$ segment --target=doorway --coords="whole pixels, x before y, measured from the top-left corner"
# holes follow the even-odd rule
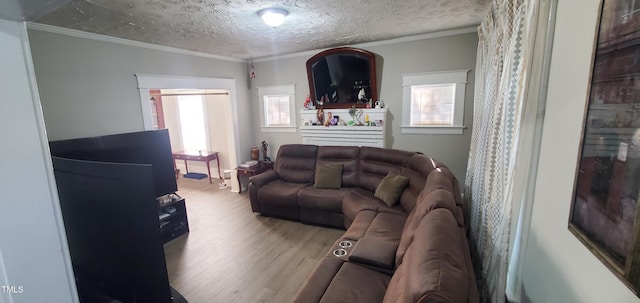
[[[238,139],[237,111],[235,99],[235,79],[202,78],[149,75],[136,75],[137,79],[145,130],[164,128],[169,129],[172,151],[189,150],[207,150],[220,152],[220,171],[234,169],[239,158],[237,145]],[[189,162],[189,172],[208,173],[203,163]],[[182,161],[178,161],[177,165],[181,172],[186,172]],[[236,182],[231,182],[231,191],[238,191]],[[231,175],[232,180],[236,177]]]

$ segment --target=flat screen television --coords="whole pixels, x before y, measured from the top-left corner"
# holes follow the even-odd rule
[[[55,141],[49,143],[52,156],[70,159],[116,163],[148,164],[152,166],[153,173],[151,177],[153,181],[155,197],[177,192],[177,186],[168,131],[167,129],[136,132],[102,136]]]
[[[158,197],[177,191],[173,162],[167,129],[50,142],[54,171],[67,239],[79,295],[82,303],[113,302],[136,303],[154,303],[187,302],[182,296],[170,287],[168,277],[158,214]]]
[[[158,303],[173,302],[169,284],[162,239],[159,231],[158,208],[152,176],[154,172],[151,165],[145,164],[111,163],[53,157],[54,170],[66,234],[79,295],[83,303],[101,302],[100,298],[104,297],[130,303]]]

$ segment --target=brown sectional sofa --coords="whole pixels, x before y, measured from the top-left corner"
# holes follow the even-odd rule
[[[280,146],[273,171],[249,178],[249,191],[252,210],[265,215],[319,225],[346,228],[346,232],[319,263],[292,302],[478,302],[478,295],[466,237],[466,230],[459,185],[453,174],[441,163],[423,154],[399,150],[367,147],[323,146],[292,144]],[[409,182],[395,205],[390,206],[373,195],[389,171],[407,177]],[[338,189],[314,188],[316,168],[326,164],[342,164],[341,185]]]

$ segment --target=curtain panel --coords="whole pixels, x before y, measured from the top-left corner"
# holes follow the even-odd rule
[[[474,98],[473,130],[464,193],[466,209],[469,215],[470,239],[480,294],[482,302],[505,302],[505,294],[509,256],[509,242],[516,158],[522,119],[528,70],[533,50],[533,40],[531,36],[536,34],[528,12],[532,0],[494,0],[489,14],[479,27],[478,32],[479,37],[476,66],[476,80]]]

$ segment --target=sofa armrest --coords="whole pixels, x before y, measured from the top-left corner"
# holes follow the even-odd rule
[[[262,211],[261,206],[259,202],[258,193],[261,187],[271,182],[279,179],[278,174],[273,170],[269,170],[258,175],[252,176],[249,178],[249,182],[247,186],[249,193],[251,207],[253,212],[261,213]]]
[[[349,261],[368,265],[379,268],[392,270],[395,265],[395,255],[398,245],[398,243],[388,241],[375,238],[369,238],[365,237],[358,240],[353,249],[349,257]]]
[[[258,175],[252,176],[249,179],[249,184],[253,183],[258,188],[265,184],[266,184],[275,180],[279,179],[278,175],[277,174],[274,170],[269,170],[265,172]]]

